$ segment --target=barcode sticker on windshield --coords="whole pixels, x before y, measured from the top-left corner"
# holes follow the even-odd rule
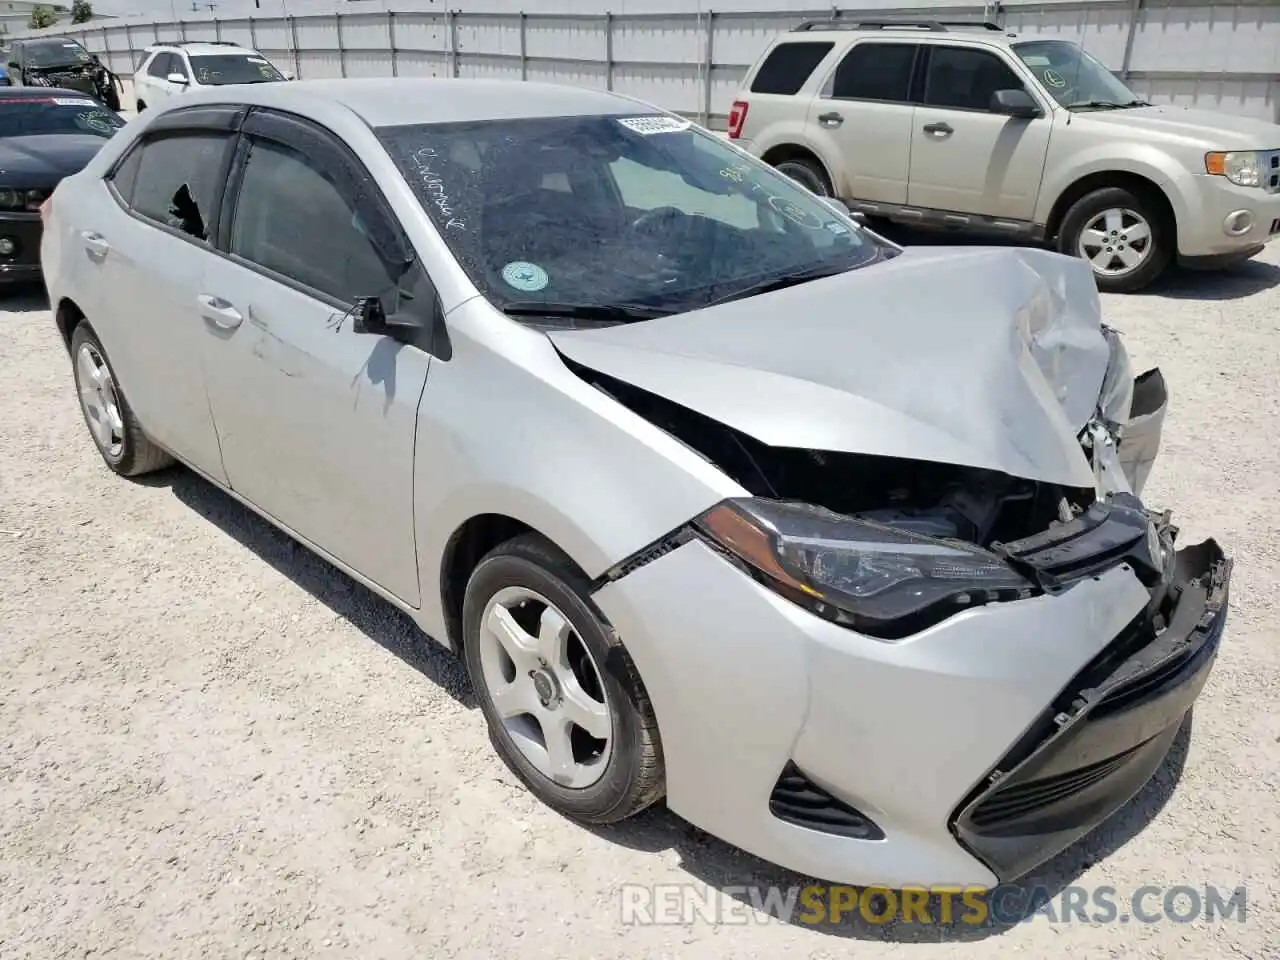
[[[95,101],[85,98],[78,98],[74,99],[68,98],[52,98],[52,103],[63,106],[82,106],[95,107],[99,106]]]
[[[645,135],[680,132],[687,130],[692,126],[691,121],[662,115],[619,118],[618,123],[635,132]]]

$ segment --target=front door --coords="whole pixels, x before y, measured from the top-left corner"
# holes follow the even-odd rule
[[[990,111],[991,97],[997,90],[1020,89],[1039,99],[1004,59],[991,50],[939,44],[931,46],[923,103],[915,112],[911,144],[908,201],[910,206],[1028,222],[1033,218],[1045,163],[1052,125],[1052,114],[1033,119],[1014,118]]]
[[[407,286],[427,313],[435,298],[419,265],[403,276],[374,238],[368,200],[358,202],[354,185],[368,180],[355,159],[344,153],[327,134],[302,123],[257,113],[246,121],[241,149],[242,176],[223,242],[229,255],[211,263],[198,294],[205,324],[204,350],[212,405],[231,488],[288,528],[408,604],[420,603],[413,518],[413,471],[417,414],[431,358],[424,350],[383,336],[355,333],[352,314],[356,300]],[[378,227],[396,229],[394,215],[379,205],[386,218]]]

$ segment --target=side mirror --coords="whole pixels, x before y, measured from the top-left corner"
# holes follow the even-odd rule
[[[184,86],[190,82],[187,77],[181,74],[175,73],[171,73],[166,78],[168,82]]]
[[[993,92],[989,106],[990,112],[1021,119],[1028,119],[1041,117],[1042,113],[1038,105],[1032,97],[1023,89],[1006,89]]]
[[[423,327],[421,320],[414,314],[401,312],[386,316],[380,297],[364,297],[357,300],[353,316],[353,331],[358,334],[386,335],[393,338],[400,339]]]

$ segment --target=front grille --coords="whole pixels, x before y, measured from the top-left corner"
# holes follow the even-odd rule
[[[972,810],[971,819],[974,826],[988,831],[1021,820],[1082,792],[1104,780],[1124,765],[1130,757],[1146,744],[1140,744],[1117,755],[1062,774],[1015,784],[1005,789],[995,791]]]
[[[1280,150],[1273,150],[1261,153],[1260,171],[1261,183],[1265,190],[1270,193],[1280,192]]]
[[[791,824],[820,832],[863,840],[884,840],[884,832],[868,817],[811,782],[792,762],[788,762],[774,788],[769,801],[770,812],[776,817]]]

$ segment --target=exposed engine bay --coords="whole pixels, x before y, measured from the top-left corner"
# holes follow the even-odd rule
[[[578,375],[639,415],[674,436],[732,477],[754,496],[810,503],[847,516],[883,523],[930,537],[961,540],[983,546],[1020,539],[1080,515],[1097,499],[1095,490],[1062,487],[976,468],[879,456],[773,447],[684,407],[595,371],[572,365]]]

